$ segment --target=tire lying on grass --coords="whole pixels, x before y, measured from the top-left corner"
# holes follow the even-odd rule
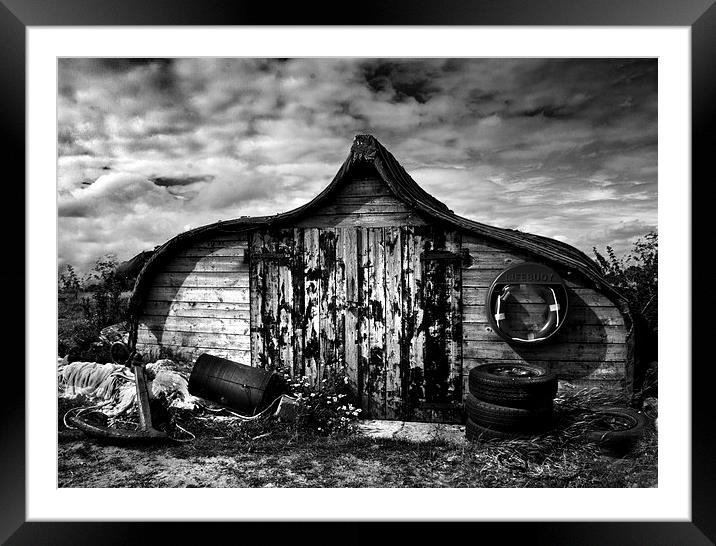
[[[530,435],[521,433],[500,431],[499,430],[478,424],[468,417],[466,421],[465,430],[466,439],[473,442],[481,440],[497,439],[501,440],[520,439],[525,439],[530,437]]]
[[[632,449],[643,435],[646,419],[642,413],[634,409],[622,407],[612,407],[602,406],[594,409],[588,425],[586,436],[588,440],[597,444],[602,452],[611,455],[622,456]]]
[[[548,405],[526,409],[502,406],[483,401],[468,393],[465,399],[464,405],[467,416],[471,421],[484,427],[493,428],[499,431],[521,433],[542,432],[548,429],[552,423],[553,409],[551,399]]]
[[[471,393],[481,400],[504,406],[525,408],[544,406],[551,403],[557,392],[557,378],[555,374],[544,367],[530,364],[515,364],[494,363],[481,365],[471,369],[469,373],[469,388]]]

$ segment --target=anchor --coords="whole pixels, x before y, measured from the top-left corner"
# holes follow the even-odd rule
[[[79,429],[92,436],[122,443],[127,443],[164,440],[168,438],[167,433],[153,428],[147,385],[145,363],[142,355],[135,350],[131,351],[125,343],[118,341],[111,346],[110,352],[113,362],[130,367],[134,373],[139,417],[139,430],[134,430],[110,428],[91,423],[79,416],[69,416],[67,420]]]

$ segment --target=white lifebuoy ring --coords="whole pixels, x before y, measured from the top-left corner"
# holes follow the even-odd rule
[[[512,340],[529,343],[541,341],[545,339],[560,326],[560,307],[554,289],[551,287],[539,285],[530,285],[544,300],[548,305],[548,310],[544,323],[537,332],[531,333],[527,339],[512,336],[504,329],[500,325],[500,321],[506,320],[506,314],[501,311],[501,302],[507,300],[510,296],[520,285],[504,285],[502,292],[497,298],[497,304],[494,316],[495,322],[498,328],[505,334],[511,337]],[[551,295],[552,303],[548,303]]]

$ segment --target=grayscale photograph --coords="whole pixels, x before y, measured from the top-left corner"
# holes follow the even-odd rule
[[[658,484],[658,230],[657,58],[60,58],[57,62],[57,404],[58,488],[656,488]]]

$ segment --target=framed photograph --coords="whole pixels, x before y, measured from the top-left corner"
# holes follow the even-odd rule
[[[712,544],[716,537],[709,396],[712,374],[700,335],[691,336],[709,301],[690,307],[692,288],[710,285],[704,270],[691,265],[709,230],[691,203],[708,203],[707,184],[692,184],[704,167],[713,111],[716,10],[709,1],[649,4],[634,2],[482,2],[440,9],[421,3],[379,11],[366,5],[349,21],[332,12],[293,7],[283,12],[209,3],[81,5],[70,2],[2,2],[4,114],[11,137],[8,151],[26,182],[15,198],[26,203],[24,253],[16,236],[6,243],[25,258],[24,274],[7,277],[24,288],[26,369],[8,366],[12,387],[2,436],[10,450],[3,469],[2,538],[10,544],[146,541],[153,531],[174,539],[206,536],[206,521],[229,532],[294,536],[295,532],[349,533],[358,543],[391,522],[424,538],[443,536],[455,526],[552,544]],[[126,408],[102,414],[102,422],[73,420],[87,410],[58,399],[58,382],[74,396],[88,384],[80,365],[122,360],[110,377],[113,388],[129,380],[128,401],[137,403],[140,435],[167,434],[184,444],[160,462],[146,451],[115,446]],[[644,426],[639,456],[607,458],[606,432],[586,447],[565,448],[582,416],[576,393],[610,392],[606,400],[640,409],[609,414],[611,435]],[[271,410],[289,422],[309,407],[312,449],[301,448],[295,428],[214,428],[213,414],[242,419]],[[489,443],[482,454],[470,441],[540,427],[543,421],[558,430],[546,456]],[[379,435],[421,434],[416,423],[430,423],[428,444],[392,451]],[[556,425],[530,405],[550,383],[549,413],[569,407],[574,420]],[[335,430],[361,426],[377,439],[370,445],[333,442]],[[639,267],[638,299],[623,298],[618,282]],[[653,336],[653,352],[633,348],[635,327]],[[191,426],[179,416],[199,400],[205,417]],[[275,370],[268,384],[268,374],[224,380],[229,370]],[[112,435],[94,443],[67,423]],[[225,451],[233,440],[252,444],[237,458]],[[82,328],[100,331],[101,342],[79,341]],[[391,451],[368,458],[354,450]],[[254,400],[253,380],[267,400]],[[513,377],[529,374],[528,388]],[[662,252],[657,271],[656,231]]]

